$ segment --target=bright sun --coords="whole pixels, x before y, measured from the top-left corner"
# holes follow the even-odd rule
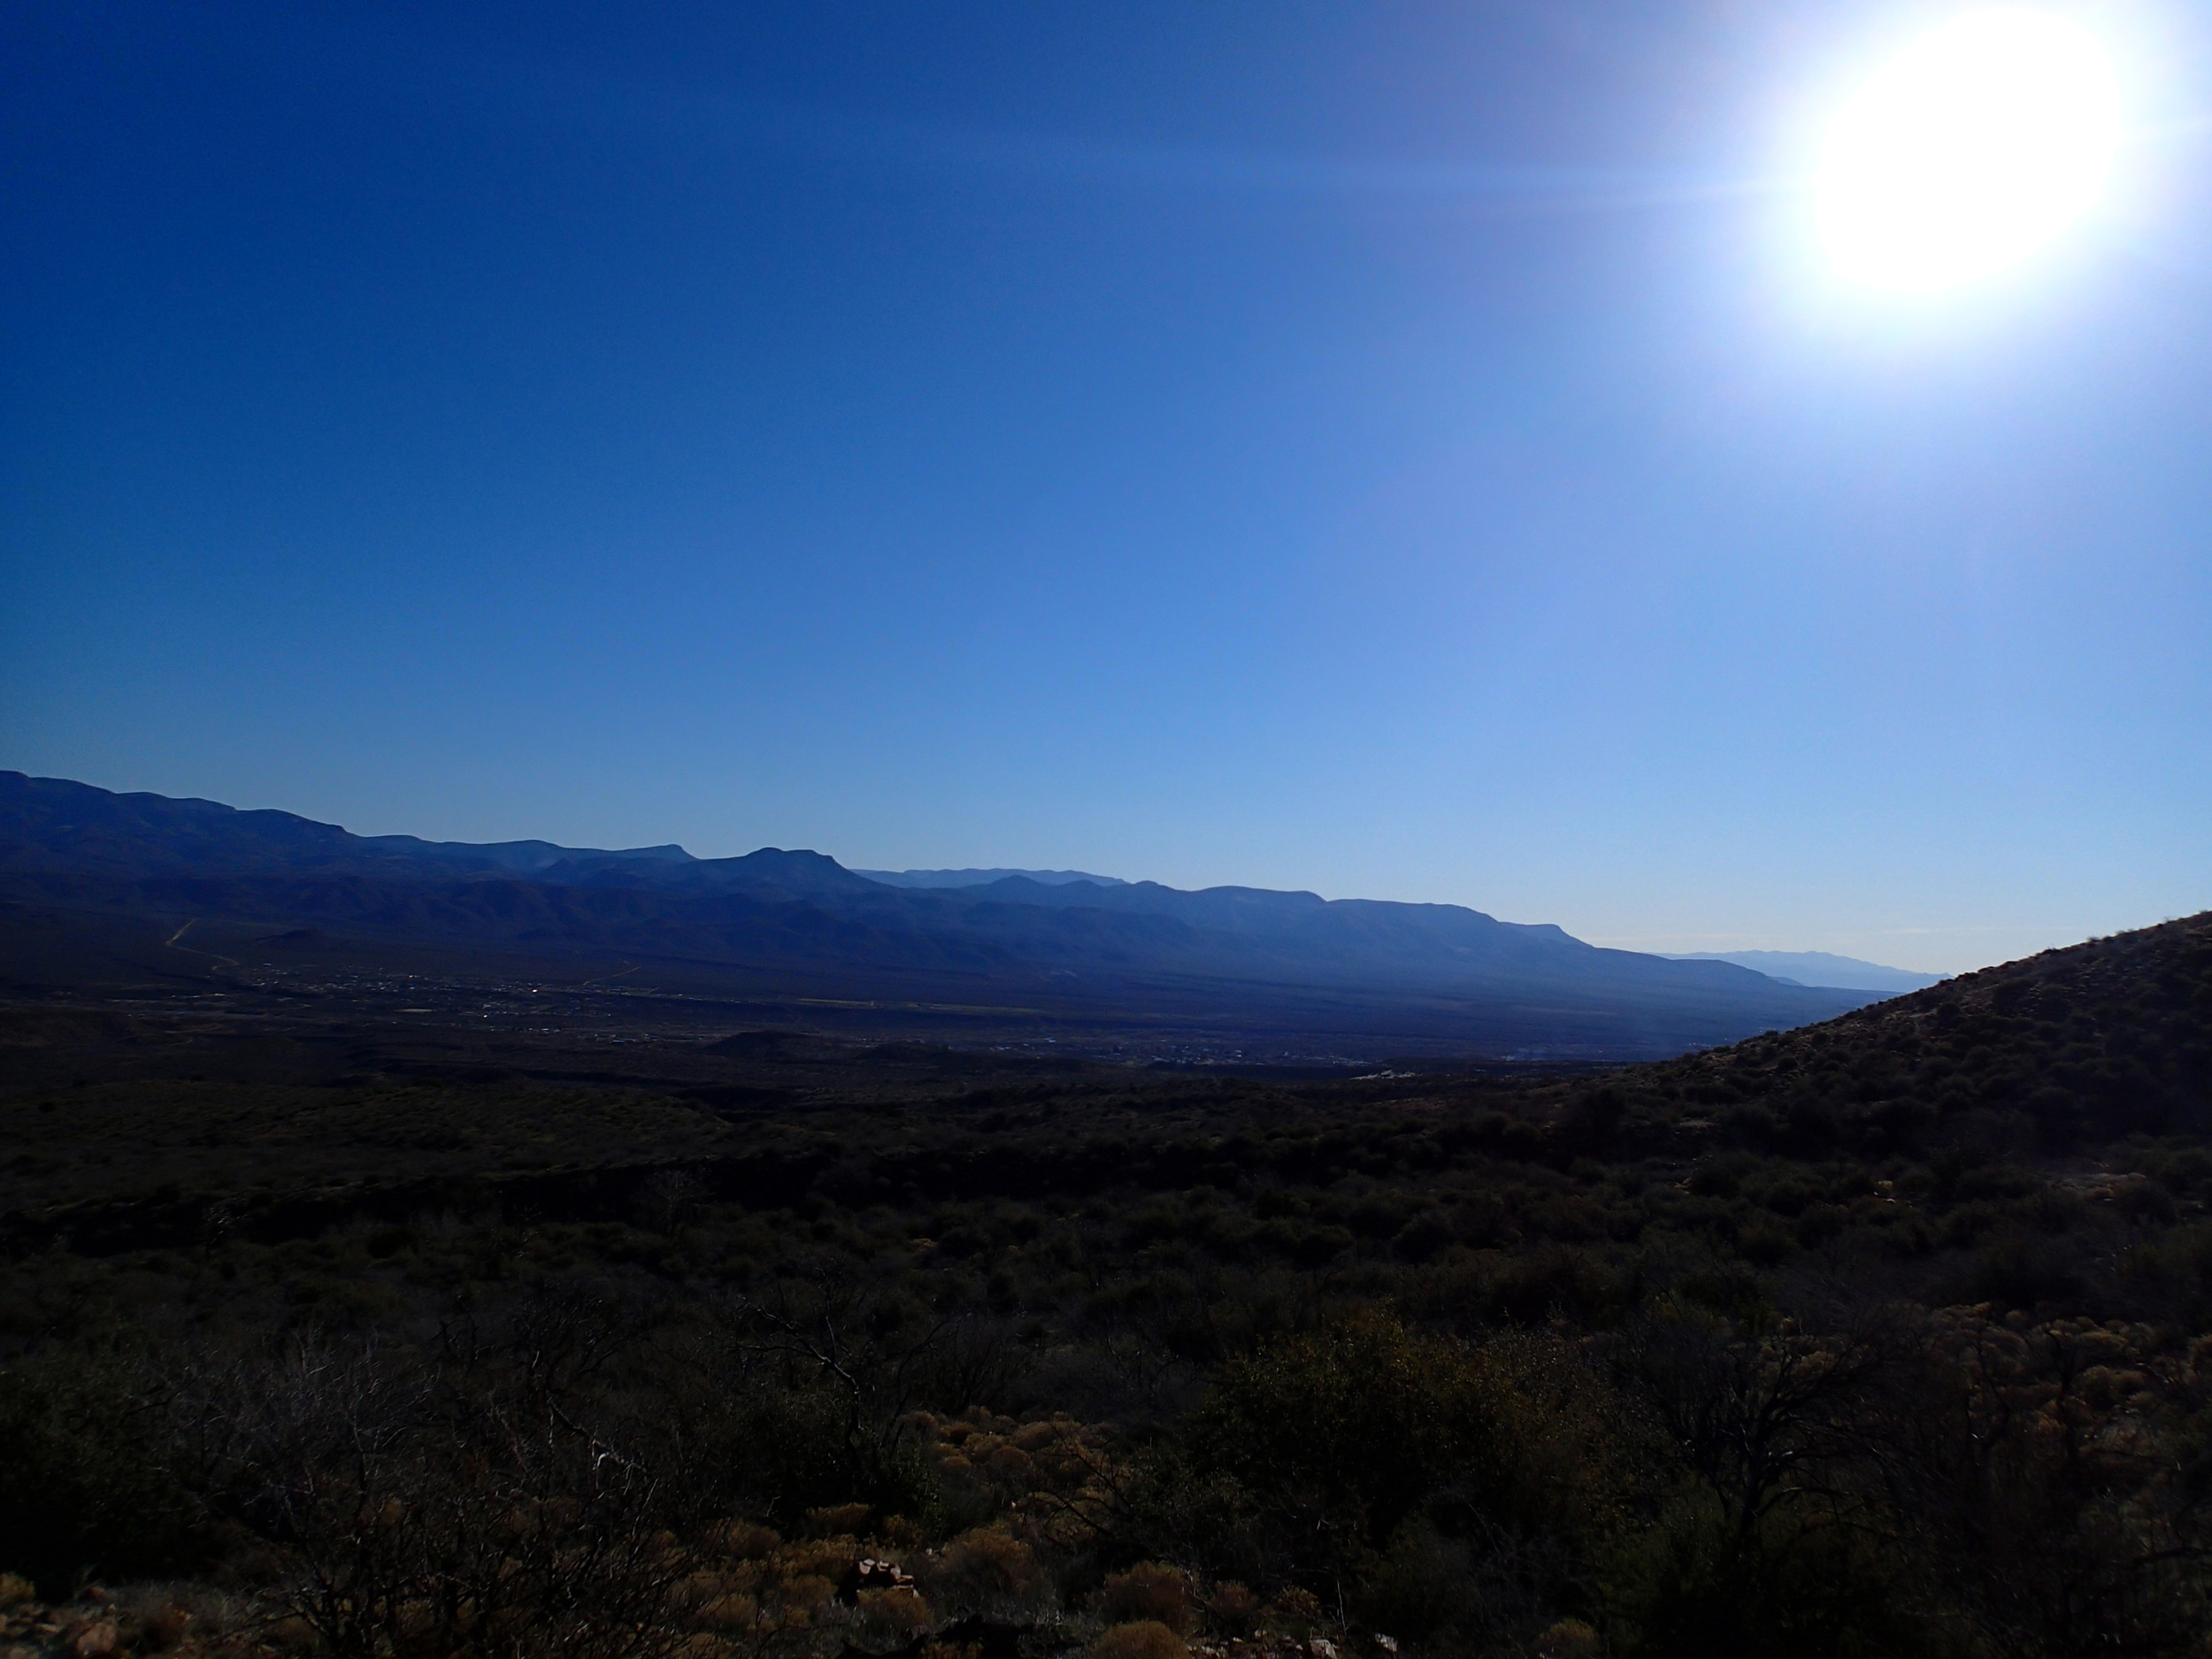
[[[1858,282],[1893,290],[1935,290],[1970,282],[2013,264],[2061,231],[2090,204],[2104,179],[2119,136],[2119,94],[2110,61],[2086,32],[2062,18],[2025,11],[1993,8],[1957,17],[1893,59],[1840,112],[1827,141],[1817,192],[1820,229],[1838,271]]]

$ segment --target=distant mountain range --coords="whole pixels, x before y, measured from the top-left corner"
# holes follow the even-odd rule
[[[1770,950],[1749,950],[1735,952],[1671,954],[1669,959],[1682,961],[1724,961],[1752,969],[1786,984],[1867,990],[1891,996],[1924,988],[1949,977],[1899,969],[1824,952],[1786,952]]]
[[[1079,882],[1102,887],[1118,887],[1130,885],[1120,879],[1073,871],[1047,871],[994,868],[990,869],[880,871],[860,869],[853,872],[887,886],[909,888],[960,888],[988,885],[998,880],[1019,877],[1044,885],[1063,885]]]
[[[1876,999],[1865,991],[1792,986],[1727,961],[1680,961],[1590,946],[1550,926],[1509,924],[1459,906],[1322,899],[1310,893],[1102,881],[1071,872],[997,874],[972,885],[898,885],[851,871],[817,852],[766,849],[736,858],[699,859],[673,846],[607,851],[534,841],[474,844],[358,835],[300,817],[0,772],[0,975],[25,983],[250,972],[253,962],[377,951],[379,961],[497,962],[504,972],[621,972],[628,980],[849,1004],[910,1004],[1131,1028],[1266,1033],[1351,1049],[1619,1058],[1669,1054],[1826,1018]]]

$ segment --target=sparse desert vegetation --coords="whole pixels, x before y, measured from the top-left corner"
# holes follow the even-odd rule
[[[6,1015],[7,1263],[0,1277],[0,1543],[15,1647],[98,1654],[957,1655],[1080,1651],[1108,1659],[1271,1653],[2024,1655],[2201,1652],[2212,1524],[2212,919],[2199,918],[1993,970],[1814,1026],[1653,1066],[1529,1077],[1433,1072],[1329,1079],[1168,1073],[785,1033],[649,1034],[615,1065],[580,1036],[486,1033],[451,1019],[323,1027],[284,1006],[210,1015],[19,1000]]]

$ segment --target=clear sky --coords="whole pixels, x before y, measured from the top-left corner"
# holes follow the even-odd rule
[[[2132,134],[2092,218],[2015,271],[1941,296],[1871,296],[1830,273],[1801,186],[1831,113],[1866,73],[1948,7],[1837,4],[15,4],[0,32],[0,765],[444,838],[817,848],[858,866],[1031,865],[1459,903],[1649,949],[1825,949],[1927,970],[1956,970],[2212,905],[2212,39],[2200,7],[2119,1],[2076,9],[2116,60]]]

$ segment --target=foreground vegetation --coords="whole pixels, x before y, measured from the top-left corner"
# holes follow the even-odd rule
[[[1532,1083],[1445,1075],[1314,1083],[989,1067],[905,1049],[848,1053],[825,1073],[843,1085],[567,1083],[492,1072],[427,1082],[362,1069],[307,1087],[159,1075],[136,1050],[111,1081],[29,1064],[6,1099],[15,1252],[0,1278],[0,1566],[19,1574],[10,1637],[31,1647],[374,1656],[885,1655],[981,1659],[1087,1647],[1106,1659],[1175,1659],[1187,1651],[2046,1655],[2206,1651],[2212,1477],[2212,917],[2014,964],[1810,1028],[1656,1066]],[[175,1137],[170,1180],[96,1202],[144,1144]],[[802,1040],[760,1036],[733,1052],[774,1057]]]

